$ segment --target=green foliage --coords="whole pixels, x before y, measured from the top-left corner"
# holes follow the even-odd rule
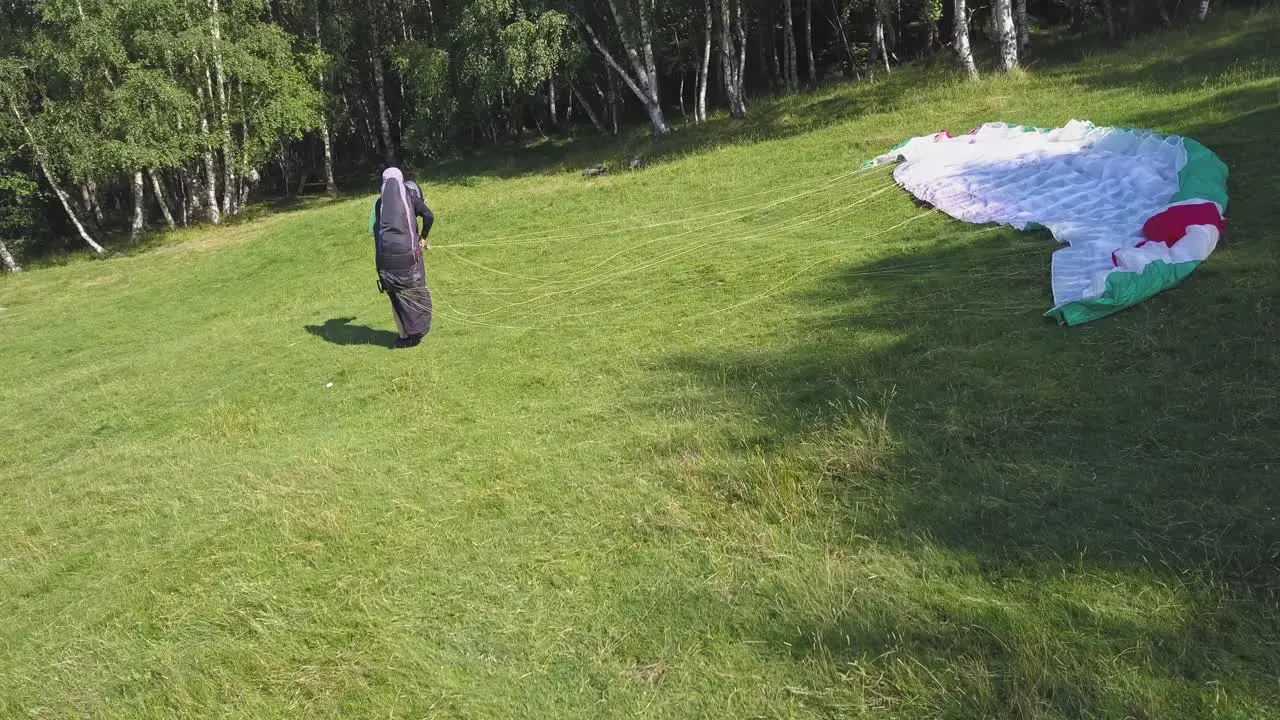
[[[134,64],[124,70],[118,83],[106,93],[101,110],[101,149],[109,160],[93,168],[89,173],[123,172],[142,167],[166,168],[179,166],[198,152],[201,140],[195,119],[200,109],[196,98],[177,83],[168,71]]]
[[[223,61],[228,80],[229,122],[247,132],[234,133],[237,139],[248,137],[235,160],[242,170],[259,166],[279,150],[281,140],[295,139],[319,124],[321,100],[310,74],[324,60],[316,53],[294,53],[292,40],[280,27],[262,21],[257,3],[227,3],[222,44],[216,49],[209,34],[209,16],[188,4],[163,0],[42,0],[36,5],[42,21],[28,38],[26,71],[37,96],[30,109],[32,126],[55,167],[73,178],[106,177],[144,167],[173,168],[195,159],[210,139],[199,134],[201,114],[218,123],[218,115],[199,99],[215,51]]]
[[[463,12],[458,26],[453,56],[457,61],[456,74],[463,87],[479,102],[492,102],[501,92],[529,93],[548,80],[564,61],[570,34],[570,23],[564,14],[551,9],[531,17],[511,0],[474,0]]]
[[[22,160],[22,152],[26,139],[11,113],[15,97],[21,95],[21,73],[11,60],[0,59],[0,240],[5,240],[11,251],[17,251],[19,239],[34,234],[38,220],[37,209],[39,205],[38,186],[34,180],[30,165]]]
[[[422,43],[402,43],[392,50],[393,65],[404,81],[415,109],[405,135],[405,145],[426,157],[432,157],[449,146],[458,105],[452,91],[449,53]]]
[[[565,14],[554,11],[545,11],[532,20],[520,15],[503,29],[503,36],[509,84],[518,91],[532,93],[549,80],[564,62],[566,54],[565,48],[570,37],[570,22]]]
[[[920,5],[920,18],[928,23],[935,24],[942,20],[944,4],[943,0],[921,0]]]
[[[290,39],[279,27],[265,23],[239,25],[233,29],[226,46],[226,70],[233,79],[234,124],[248,128],[248,140],[237,159],[242,172],[260,166],[279,151],[280,143],[300,138],[303,133],[320,126],[323,97],[314,85],[314,76],[324,57],[316,53],[297,54],[293,51]]]
[[[0,239],[7,239],[30,233],[35,219],[34,208],[38,187],[29,174],[3,170],[0,174]]]
[[[573,48],[570,22],[565,14],[551,9],[534,13],[510,0],[477,0],[463,7],[447,47],[424,41],[398,43],[387,53],[409,96],[405,141],[409,148],[430,157],[449,147],[458,133],[460,118],[480,126],[522,101],[539,93],[548,81],[570,61]]]
[[[464,52],[457,58],[456,74],[462,90],[467,91],[476,110],[484,107],[496,99],[505,87],[510,71],[506,63],[508,57],[505,33],[506,26],[515,16],[514,3],[510,0],[475,0],[462,12],[455,34],[455,46]]]

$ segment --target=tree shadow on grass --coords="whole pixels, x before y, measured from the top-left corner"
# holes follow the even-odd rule
[[[1200,716],[1212,710],[1215,688],[1251,712],[1280,711],[1274,685],[1280,663],[1280,385],[1280,324],[1270,312],[1270,300],[1280,294],[1274,243],[1241,243],[1222,250],[1181,285],[1123,313],[1078,328],[1062,329],[1040,316],[1048,306],[1050,241],[1042,253],[1000,253],[1029,239],[1000,230],[995,237],[842,268],[793,297],[796,342],[780,348],[668,358],[682,384],[694,377],[708,405],[754,421],[758,440],[729,434],[722,445],[745,457],[784,458],[806,470],[800,483],[823,499],[813,504],[812,527],[829,528],[819,541],[837,555],[858,554],[870,546],[896,554],[930,581],[902,580],[896,594],[877,595],[872,579],[852,578],[822,607],[787,586],[758,591],[775,599],[770,621],[742,634],[788,657],[831,659],[889,683],[899,700],[944,716]],[[727,506],[765,515],[779,505],[773,477],[748,471],[708,476],[693,484]],[[907,666],[916,667],[929,691],[901,687]],[[1240,209],[1240,224],[1262,230],[1251,203]],[[849,411],[871,403],[871,417]],[[886,418],[880,430],[866,418]]]
[[[384,330],[380,330],[363,325],[351,325],[352,317],[327,319],[322,325],[309,325],[305,328],[308,333],[322,338],[331,343],[339,345],[374,345],[388,348],[393,347],[398,337],[396,333]]]
[[[1157,93],[1178,92],[1208,87],[1236,85],[1275,74],[1274,58],[1280,50],[1280,14],[1270,10],[1262,12],[1229,12],[1215,17],[1208,22],[1181,26],[1144,39],[1136,48],[1123,51],[1114,47],[1115,43],[1090,42],[1071,37],[1036,51],[1046,74],[1066,77],[1090,87],[1131,91],[1139,87]]]

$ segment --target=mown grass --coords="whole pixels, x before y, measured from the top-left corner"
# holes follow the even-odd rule
[[[439,311],[431,336],[418,350],[389,352],[390,312],[374,287],[364,198],[194,233],[134,257],[38,270],[0,281],[0,409],[0,714],[7,716],[460,717],[1274,717],[1280,710],[1280,522],[1280,330],[1271,308],[1280,286],[1274,207],[1280,87],[1275,61],[1280,15],[1267,12],[1038,67],[1029,74],[968,85],[939,69],[906,69],[874,87],[846,86],[757,106],[745,127],[721,119],[659,145],[577,145],[436,168],[423,176],[438,221],[428,267]],[[918,208],[882,174],[842,176],[905,136],[1001,119],[1050,127],[1074,118],[1190,134],[1218,152],[1232,169],[1228,244],[1183,285],[1121,315],[1069,331],[1048,320],[1048,237],[961,225]],[[585,182],[573,171],[594,161],[644,152],[647,169]]]

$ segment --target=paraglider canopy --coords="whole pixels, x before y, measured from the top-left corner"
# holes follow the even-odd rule
[[[1042,227],[1067,246],[1054,253],[1051,272],[1054,306],[1046,314],[1067,325],[1082,324],[1136,304],[1179,283],[1213,252],[1222,233],[1227,202],[1225,163],[1194,139],[1142,130],[1106,127],[1075,120],[1060,128],[1046,129],[992,122],[956,138],[945,132],[909,139],[868,164],[900,163],[893,175],[900,186],[954,218],[975,223],[999,223],[1022,229]]]

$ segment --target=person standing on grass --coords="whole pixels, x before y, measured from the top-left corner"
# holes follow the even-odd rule
[[[369,217],[369,231],[374,237],[379,289],[389,296],[399,336],[395,348],[407,348],[417,346],[430,329],[432,316],[432,300],[426,281],[423,250],[428,247],[426,240],[434,221],[434,215],[425,202],[416,184],[405,181],[401,170],[393,167],[383,171],[380,196],[375,202]],[[419,231],[418,218],[424,221]]]

